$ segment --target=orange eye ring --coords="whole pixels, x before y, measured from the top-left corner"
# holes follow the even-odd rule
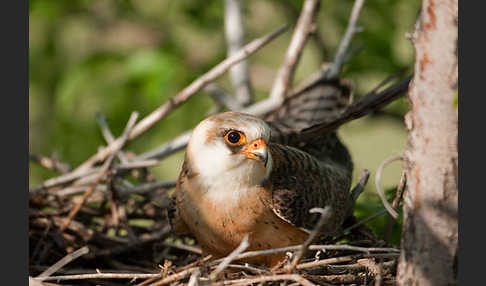
[[[237,146],[242,145],[246,143],[246,138],[244,134],[238,131],[234,130],[231,130],[227,132],[224,138],[227,143],[232,146]]]

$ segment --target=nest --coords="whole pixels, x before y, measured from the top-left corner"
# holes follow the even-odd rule
[[[306,285],[320,284],[325,285],[367,285],[371,283],[382,283],[374,285],[394,285],[399,250],[388,246],[371,231],[354,219],[349,219],[344,227],[349,230],[338,237],[322,239],[315,244],[304,246],[305,254],[295,263],[295,258],[303,248],[299,246],[268,250],[272,252],[287,252],[287,259],[280,266],[271,269],[242,262],[238,258],[261,254],[261,251],[244,252],[244,248],[237,249],[225,259],[211,260],[210,256],[204,257],[194,238],[172,234],[166,211],[169,201],[168,188],[157,188],[142,192],[108,190],[108,184],[100,184],[79,209],[75,217],[69,218],[69,213],[81,201],[82,195],[60,193],[59,190],[40,192],[30,198],[29,229],[29,272],[32,277],[43,277],[46,285],[50,283],[86,285],[169,285],[208,283],[220,285],[241,285],[260,284],[271,285],[285,281]],[[133,171],[139,175],[144,172]]]
[[[31,154],[31,160],[61,174],[29,190],[29,281],[31,285],[168,285],[191,284],[244,285],[257,284],[348,285],[386,285],[395,284],[396,267],[399,250],[388,246],[361,223],[350,218],[339,237],[308,241],[303,245],[264,251],[287,253],[287,260],[277,267],[270,269],[245,263],[241,258],[262,254],[262,251],[246,252],[244,242],[226,258],[215,260],[204,257],[194,238],[177,236],[172,231],[167,216],[171,190],[175,185],[175,181],[163,182],[157,181],[148,169],[169,155],[184,148],[191,134],[187,132],[158,148],[139,155],[121,150],[126,142],[135,139],[187,100],[223,74],[233,65],[241,61],[281,34],[287,27],[283,27],[250,43],[203,75],[136,124],[139,113],[132,114],[122,135],[115,139],[101,114],[97,119],[108,144],[74,170],[56,159]],[[302,44],[290,46],[283,70],[276,81],[280,94],[248,107],[235,106],[238,110],[262,116],[280,107],[288,90],[297,61],[294,56],[301,53],[305,37],[309,34],[318,6],[315,1],[305,1],[313,5],[310,10],[304,8],[292,40]],[[407,78],[387,89],[379,91],[390,79],[386,81],[356,103],[350,106],[333,121],[317,126],[319,132],[334,130],[343,124],[366,114],[400,97],[407,90],[411,77]],[[328,71],[318,71],[305,86],[311,86],[315,81],[336,79],[347,54],[350,40],[357,29],[356,16],[350,18],[349,36],[344,37],[340,50]],[[234,110],[231,98],[222,94],[212,94],[218,105]],[[362,7],[355,4],[357,11]]]

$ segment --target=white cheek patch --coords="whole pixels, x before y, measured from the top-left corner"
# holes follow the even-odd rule
[[[203,188],[202,193],[209,199],[223,208],[229,211],[239,202],[241,198],[248,195],[255,185],[259,184],[270,175],[272,164],[272,159],[269,151],[266,169],[261,162],[246,158],[243,154],[233,154],[225,143],[223,138],[213,138],[208,143],[207,138],[217,134],[205,134],[215,126],[211,121],[203,121],[195,129],[188,146],[187,151],[191,161],[191,165],[199,175],[197,176],[198,184]],[[269,129],[263,124],[246,125],[244,132],[249,140],[263,138],[268,141],[269,133]]]
[[[227,158],[231,157],[231,152],[224,146],[220,146],[223,144],[215,143],[208,146],[209,145],[196,144],[196,146],[191,146],[191,154],[192,162],[193,166],[200,175],[205,179],[210,179],[213,177],[219,176],[229,167],[228,165]]]

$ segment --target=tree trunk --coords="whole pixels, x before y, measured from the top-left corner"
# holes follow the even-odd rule
[[[423,0],[422,11],[417,23],[412,39],[415,49],[415,75],[409,91],[409,97],[412,107],[405,120],[409,132],[407,148],[405,152],[405,164],[407,179],[407,191],[404,198],[404,214],[403,233],[401,246],[402,252],[399,263],[397,280],[399,285],[457,285],[458,226],[457,221],[458,199],[458,154],[457,147],[458,121],[457,106],[454,100],[457,94],[458,74],[457,40],[458,36],[458,0]]]

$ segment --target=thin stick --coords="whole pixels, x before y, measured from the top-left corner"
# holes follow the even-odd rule
[[[283,63],[278,72],[271,91],[270,98],[276,98],[282,100],[285,98],[291,84],[296,66],[300,58],[304,46],[309,34],[312,30],[312,26],[316,15],[319,10],[320,2],[319,0],[306,0],[303,5],[302,11],[300,15],[290,43],[287,50]]]
[[[38,193],[43,190],[56,186],[73,181],[82,177],[91,175],[99,172],[99,169],[93,169],[91,170],[86,170],[78,172],[73,172],[69,173],[53,178],[49,179],[45,181],[41,184],[35,187],[29,189],[29,195],[34,195]]]
[[[226,59],[197,79],[177,94],[167,102],[152,112],[140,121],[132,130],[129,134],[128,140],[132,140],[149,129],[166,116],[177,107],[183,103],[199,91],[210,82],[213,81],[222,75],[233,65],[246,58],[257,51],[272,40],[283,33],[287,29],[287,25],[283,26],[270,34],[254,40],[232,56]],[[118,138],[114,142],[98,152],[82,164],[76,168],[75,172],[90,168],[94,163],[105,160],[116,148],[116,144],[122,139]]]
[[[85,246],[73,252],[68,254],[60,260],[37,276],[35,279],[39,281],[43,281],[48,277],[59,270],[60,269],[67,264],[81,256],[86,254],[89,252],[89,248]]]
[[[214,101],[228,109],[232,111],[237,111],[241,110],[243,106],[233,97],[229,95],[216,84],[214,82],[209,84],[204,88],[204,91],[208,93]]]
[[[176,181],[174,180],[172,181],[159,181],[147,183],[137,186],[131,187],[121,186],[117,186],[118,189],[123,193],[128,194],[133,193],[142,194],[147,193],[153,190],[161,188],[166,189],[174,188],[176,185]]]
[[[96,113],[95,117],[102,132],[103,136],[108,144],[111,144],[115,139],[109,127],[105,117],[104,115],[100,113]],[[118,151],[117,156],[123,164],[128,162],[128,160],[123,152],[119,152]]]
[[[342,244],[344,245],[311,245],[307,248],[310,250],[320,250],[324,251],[329,250],[345,250],[362,252],[366,253],[377,252],[394,252],[399,254],[400,250],[396,248],[386,248],[370,247],[370,248],[348,245]],[[273,254],[291,251],[296,251],[301,249],[302,245],[294,245],[296,246],[291,246],[279,248],[262,250],[245,252],[239,255],[234,258],[236,260],[262,255]],[[214,265],[218,263],[224,259],[219,259],[211,262],[209,265]]]
[[[251,266],[246,263],[244,264],[246,265],[233,264],[229,264],[228,267],[229,268],[241,269],[250,271],[251,272],[259,274],[267,274],[271,273],[271,272],[263,268],[258,268],[254,266]]]
[[[224,2],[225,6],[224,23],[226,43],[227,43],[227,56],[229,57],[235,54],[243,47],[244,41],[244,29],[241,4],[241,0],[225,0]],[[248,62],[246,59],[230,68],[230,75],[235,96],[240,106],[247,106],[253,102],[253,97],[248,68]]]
[[[202,255],[202,251],[201,248],[188,245],[184,244],[179,244],[167,242],[163,242],[163,245],[167,247],[170,247],[179,249],[183,250],[197,254]]]
[[[362,99],[348,107],[344,113],[334,120],[328,123],[315,125],[306,129],[299,136],[305,141],[306,137],[313,136],[317,133],[322,134],[336,129],[340,126],[350,121],[361,117],[393,101],[402,96],[408,90],[408,86],[412,77],[410,76],[382,91],[378,91],[376,88],[366,94]],[[192,130],[189,130],[170,141],[157,148],[139,155],[135,160],[157,159],[161,160],[172,154],[185,148],[192,134]],[[268,98],[241,110],[241,112],[260,116],[272,111],[280,106],[282,102],[273,98]],[[306,85],[294,91],[293,94],[297,94],[307,86],[311,85],[320,77],[316,73],[316,79],[312,80]],[[383,82],[390,82],[388,78]],[[378,86],[383,86],[383,83]]]
[[[61,227],[61,233],[67,227],[73,218],[81,208],[84,203],[89,196],[93,193],[96,187],[101,180],[106,174],[110,166],[115,154],[123,147],[128,138],[128,136],[135,124],[138,117],[138,112],[132,112],[127,124],[118,144],[115,144],[116,150],[115,148],[110,156],[105,162],[100,169],[99,173],[97,177],[90,187],[83,195],[81,199],[73,208],[68,215],[64,223]]]
[[[249,247],[249,244],[248,235],[245,235],[241,242],[239,246],[235,249],[226,257],[223,260],[210,275],[209,278],[213,282],[221,272],[240,254]]]
[[[348,50],[351,42],[354,36],[360,29],[357,25],[357,23],[361,9],[364,3],[364,0],[355,0],[352,10],[350,18],[346,31],[342,40],[340,43],[339,47],[334,59],[333,63],[329,69],[325,73],[325,77],[329,79],[335,78],[339,73],[343,64]]]
[[[342,233],[345,233],[357,227],[362,225],[367,222],[370,221],[379,216],[382,215],[388,211],[384,208],[380,210],[372,215],[347,228],[342,231]]]
[[[222,285],[247,285],[255,283],[260,283],[270,281],[277,281],[288,280],[297,282],[305,286],[312,286],[316,285],[312,283],[298,274],[282,274],[278,275],[274,275],[262,276],[255,278],[250,279],[244,278],[246,279],[227,280],[222,282]]]
[[[286,24],[275,31],[265,36],[254,40],[233,55],[225,60],[197,79],[175,96],[167,103],[158,108],[139,122],[130,133],[129,138],[131,140],[147,130],[164,117],[176,107],[180,105],[205,86],[219,77],[233,65],[243,60],[283,33],[287,28]]]
[[[323,266],[331,264],[346,262],[352,261],[352,260],[360,258],[372,257],[379,258],[394,258],[399,257],[400,253],[383,253],[381,254],[360,254],[345,256],[331,258],[304,263],[299,264],[295,267],[299,270],[317,267],[318,266]]]
[[[359,196],[364,190],[368,181],[370,174],[368,170],[367,169],[363,169],[361,173],[359,182],[358,183],[353,189],[351,192],[351,197],[354,203],[358,198]]]
[[[299,250],[291,262],[288,268],[287,268],[289,272],[294,271],[296,266],[307,250],[310,244],[315,240],[317,236],[320,232],[325,223],[329,218],[332,213],[331,207],[327,206],[324,209],[320,208],[314,208],[309,211],[311,213],[315,213],[317,212],[321,214],[318,222],[305,242],[301,246]]]
[[[198,268],[196,271],[194,271],[190,277],[188,284],[188,286],[196,286],[200,283],[198,283],[199,276],[200,277],[201,273]]]
[[[71,168],[68,164],[61,162],[55,158],[51,158],[35,154],[29,153],[29,159],[37,163],[43,167],[48,169],[51,170],[56,171],[62,174],[69,172]]]
[[[145,168],[155,166],[159,164],[160,163],[158,160],[150,159],[149,160],[137,161],[126,162],[116,166],[116,170],[119,171],[134,169]]]
[[[152,274],[130,273],[94,273],[90,274],[84,274],[70,275],[54,276],[46,277],[43,281],[49,281],[58,280],[56,281],[73,280],[96,279],[143,279],[157,277],[161,277],[160,273],[156,274]]]
[[[196,271],[199,271],[199,268],[195,267],[193,268],[187,269],[177,273],[173,274],[154,283],[148,285],[153,286],[158,286],[174,282],[184,278],[190,275]]]
[[[397,209],[403,194],[405,188],[406,182],[406,175],[405,171],[402,171],[402,173],[400,181],[398,186],[397,189],[394,200],[393,199],[392,205],[393,209]],[[389,243],[391,239],[392,230],[393,224],[395,220],[390,216],[387,219],[385,230],[385,241]]]
[[[161,160],[166,157],[178,151],[182,150],[186,147],[189,140],[192,134],[192,130],[190,130],[185,132],[168,142],[156,148],[143,153],[136,157],[134,161],[144,160],[151,159],[156,159]]]
[[[384,167],[388,165],[390,163],[399,160],[403,160],[401,156],[394,156],[382,162],[377,170],[375,178],[376,189],[378,193],[385,208],[391,216],[395,219],[399,216],[396,210],[391,206],[387,200],[387,199],[381,186],[381,178]]]

